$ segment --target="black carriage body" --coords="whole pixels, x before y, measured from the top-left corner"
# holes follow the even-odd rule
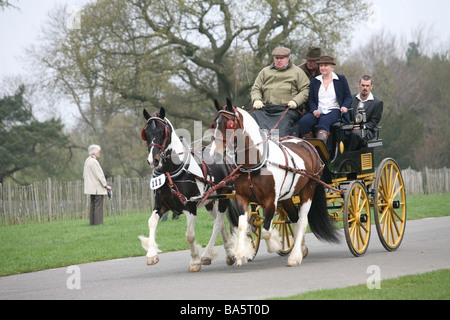
[[[349,150],[350,133],[354,125],[350,124],[335,123],[331,129],[331,133],[326,145],[321,139],[305,139],[315,146],[325,165],[323,180],[338,191],[329,190],[327,194],[328,204],[328,210],[331,218],[336,221],[342,221],[345,235],[348,246],[353,255],[360,256],[364,254],[369,244],[372,216],[373,216],[380,241],[387,251],[394,251],[399,247],[404,235],[406,220],[406,193],[400,169],[393,158],[385,158],[376,169],[374,159],[374,152],[375,148],[383,145],[382,141],[378,136],[373,140],[369,141],[366,146],[356,150]]]
[[[349,151],[349,133],[352,129],[352,125],[343,124],[339,122],[333,125],[331,129],[331,133],[326,145],[319,139],[311,138],[306,140],[315,146],[326,166],[330,174],[332,179],[337,179],[346,178],[349,180],[354,180],[359,176],[371,175],[375,172],[374,151],[375,147],[382,146],[382,140],[378,138],[369,142],[368,145],[357,150]]]

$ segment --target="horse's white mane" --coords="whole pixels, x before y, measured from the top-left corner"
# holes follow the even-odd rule
[[[170,126],[172,130],[173,133],[175,131],[173,126],[169,119],[166,117],[164,117],[164,121],[166,121]]]
[[[243,119],[243,131],[247,133],[252,139],[255,144],[260,144],[263,140],[258,123],[256,121],[247,111],[242,108],[236,108],[238,112],[242,115]]]
[[[171,147],[178,152],[183,152],[185,149],[185,145],[184,147],[183,143],[176,133],[174,127],[170,121],[166,116],[164,119],[167,122],[171,129]]]

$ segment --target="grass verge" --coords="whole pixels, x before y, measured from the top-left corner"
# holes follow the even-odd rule
[[[381,280],[379,288],[368,289],[367,285],[360,285],[339,289],[334,289],[313,291],[288,297],[270,299],[273,300],[446,300],[450,299],[450,288],[449,284],[450,274],[450,269],[446,269],[415,275],[409,275],[393,279]]]
[[[145,214],[134,214],[117,217],[117,222],[111,217],[106,217],[102,226],[90,226],[87,220],[56,221],[0,227],[0,276],[29,272],[89,262],[146,255],[141,245],[137,235],[148,235],[147,221],[150,214]],[[407,210],[408,220],[440,216],[450,215],[450,209],[448,205],[450,201],[450,194],[441,195],[411,196],[407,198]],[[157,230],[157,242],[163,252],[189,249],[185,238],[186,220],[183,214],[177,221],[170,218],[165,222],[159,222]],[[196,226],[196,242],[205,247],[208,242],[212,231],[213,219],[202,209],[199,213]],[[216,245],[222,244],[222,240],[219,235]]]

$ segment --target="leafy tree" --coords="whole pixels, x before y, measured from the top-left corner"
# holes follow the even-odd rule
[[[0,184],[7,178],[23,184],[39,178],[52,177],[57,176],[65,170],[67,161],[64,157],[66,153],[65,148],[68,144],[68,138],[63,132],[63,125],[61,120],[52,119],[44,122],[39,122],[33,118],[31,105],[24,98],[25,88],[22,84],[13,96],[6,95],[0,99]]]
[[[448,125],[450,116],[448,105],[449,98],[449,91],[446,85],[450,80],[450,62],[447,53],[435,53],[431,57],[420,52],[419,43],[427,44],[420,37],[414,42],[410,42],[407,48],[402,49],[395,36],[388,36],[383,32],[373,36],[366,46],[357,50],[348,61],[344,62],[344,74],[348,75],[350,86],[363,74],[368,74],[372,76],[374,81],[374,88],[373,93],[384,101],[384,111],[380,124],[382,128],[379,134],[383,140],[383,147],[375,149],[375,163],[379,163],[384,157],[393,157],[398,161],[401,168],[411,167],[419,170],[424,167],[441,168],[450,165],[450,144],[446,138],[450,133]],[[351,92],[356,93],[358,89],[354,85]],[[338,66],[338,70],[342,70],[342,66]]]
[[[420,43],[412,42],[410,42],[406,54],[407,62],[407,66],[411,66],[414,59],[421,57],[420,47]]]
[[[415,167],[422,168],[426,166],[430,168],[441,168],[450,165],[450,143],[447,138],[450,134],[450,129],[448,125],[450,118],[450,111],[449,104],[450,94],[447,83],[450,81],[450,62],[447,55],[434,54],[432,57],[423,56],[415,60],[410,67],[415,69],[416,74],[420,74],[421,82],[420,92],[415,95],[423,95],[423,103],[417,116],[423,119],[424,127],[423,136],[421,142],[418,147],[418,151],[413,158]]]

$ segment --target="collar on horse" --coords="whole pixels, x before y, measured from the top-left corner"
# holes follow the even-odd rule
[[[259,170],[266,164],[268,158],[269,148],[269,140],[266,135],[264,131],[260,131],[263,136],[263,148],[262,157],[259,163],[254,166],[250,167],[245,167],[241,165],[239,169],[242,172],[251,172]],[[238,154],[236,152],[233,158],[235,167],[236,167],[240,166],[237,164],[237,158]]]
[[[156,167],[153,171],[153,176],[158,176],[165,173],[165,174],[169,174],[172,178],[176,178],[179,175],[184,172],[187,172],[190,166],[191,162],[190,151],[187,142],[183,139],[181,140],[184,146],[183,159],[180,164],[175,170],[166,172],[159,171]],[[166,150],[162,150],[163,153]]]

